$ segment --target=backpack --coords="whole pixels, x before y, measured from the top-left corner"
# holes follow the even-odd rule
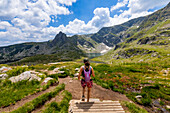
[[[90,65],[90,68],[88,72],[85,71],[85,67],[83,65],[83,69],[85,77],[85,82],[89,82],[90,81],[90,77],[91,75],[90,76],[91,70],[92,67]]]

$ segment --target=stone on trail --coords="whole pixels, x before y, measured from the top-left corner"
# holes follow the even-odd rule
[[[31,81],[32,80],[36,80],[40,81],[42,79],[36,75],[38,74],[35,74],[35,72],[30,71],[26,71],[17,76],[11,77],[8,79],[12,81],[11,82],[15,83],[16,82],[22,81],[23,80],[27,80]]]
[[[75,73],[74,76],[74,77],[78,77],[79,73]]]

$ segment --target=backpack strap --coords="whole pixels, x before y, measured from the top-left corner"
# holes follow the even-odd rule
[[[83,70],[85,70],[85,66],[82,66]],[[92,67],[90,66],[89,70],[91,71]]]

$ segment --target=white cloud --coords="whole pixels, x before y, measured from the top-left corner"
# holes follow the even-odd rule
[[[96,8],[93,13],[94,13],[94,16],[91,21],[88,22],[92,24],[92,26],[94,26],[98,28],[102,28],[100,27],[106,26],[106,24],[110,22],[110,13],[109,8]]]
[[[47,29],[50,22],[57,19],[57,15],[67,15],[71,14],[71,13],[67,7],[62,4],[68,5],[72,5],[73,2],[76,2],[76,0],[69,0],[62,2],[58,0],[10,0],[1,0],[0,3],[0,30],[1,28],[0,35],[0,40],[6,42],[6,45],[9,41],[11,45],[12,44],[16,42],[33,41],[40,41],[49,40],[49,38],[51,34],[43,33],[42,29]],[[53,15],[53,20],[49,17]],[[0,43],[0,46],[4,45],[4,43]],[[11,21],[12,24],[11,24],[7,21]]]
[[[0,30],[1,28],[0,35],[0,46],[5,45],[12,44],[20,42],[33,41],[43,41],[51,39],[53,39],[56,34],[60,31],[64,32],[68,35],[93,33],[97,32],[100,28],[120,24],[133,18],[136,18],[140,16],[144,16],[153,13],[148,11],[149,9],[153,9],[156,7],[160,7],[167,4],[169,2],[165,0],[118,0],[118,3],[110,8],[97,8],[93,11],[94,15],[93,18],[86,23],[82,20],[80,20],[76,18],[72,21],[69,22],[68,25],[61,25],[58,27],[47,27],[49,24],[49,22],[56,20],[58,15],[68,15],[72,13],[69,10],[66,6],[71,6],[74,2],[78,1],[76,0],[33,0],[28,2],[28,0],[1,0],[0,3]],[[120,9],[118,12],[122,13],[118,15],[116,13],[112,18],[110,15],[110,11]],[[127,5],[128,10],[123,10],[119,8],[123,7],[126,7]],[[8,22],[7,20],[11,21],[12,22]],[[52,16],[52,18],[49,17]]]
[[[128,6],[131,10],[132,13],[137,13],[149,10],[149,9],[153,9],[153,8],[162,6],[167,4],[170,2],[167,0],[129,0],[129,2]]]
[[[69,6],[73,4],[72,3],[76,2],[76,0],[57,0],[59,3],[64,4]]]
[[[0,29],[6,29],[8,27],[12,26],[9,22],[5,21],[0,21]]]
[[[111,11],[118,9],[120,9],[120,8],[125,6],[126,4],[128,8],[128,10],[121,10],[117,11],[122,13],[119,15],[115,15],[115,16],[112,20],[112,22],[116,21],[116,23],[120,23],[119,24],[123,22],[127,21],[131,19],[136,18],[143,16],[149,15],[149,14],[153,13],[152,11],[148,11],[148,10],[153,9],[157,7],[160,7],[164,5],[168,4],[168,1],[164,0],[155,0],[157,1],[153,0],[123,0],[121,3],[120,1],[120,0],[119,1],[116,5],[111,7]]]
[[[57,31],[62,31],[67,34],[69,35],[80,34],[84,34],[93,33],[97,32],[100,28],[107,26],[109,26],[111,21],[110,13],[109,8],[97,8],[93,11],[94,15],[94,16],[87,24],[83,21],[78,19],[74,19],[73,21],[70,21],[68,25],[64,26],[65,25],[61,25],[55,29],[59,30]]]
[[[120,8],[125,6],[128,2],[128,0],[123,0],[122,2],[118,2],[116,5],[112,6],[110,10],[112,11]],[[119,0],[119,1],[120,1],[121,0]]]

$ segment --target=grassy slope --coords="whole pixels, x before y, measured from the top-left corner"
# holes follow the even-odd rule
[[[135,37],[142,33],[144,31],[140,31],[135,34],[131,37],[130,38],[135,38],[137,39],[133,41],[128,43],[126,41],[122,43],[118,44],[122,47],[117,49],[109,51],[108,53],[103,56],[93,59],[94,60],[99,60],[107,62],[121,63],[124,62],[137,62],[142,59],[147,62],[160,61],[160,58],[151,57],[151,55],[146,55],[140,56],[142,55],[135,56],[128,59],[116,59],[112,58],[114,54],[115,54],[119,51],[127,50],[131,48],[138,48],[147,49],[151,51],[155,51],[158,52],[161,57],[161,59],[163,58],[168,60],[169,59],[168,56],[170,47],[169,44],[170,44],[169,41],[170,41],[169,37],[163,36],[156,36],[156,40],[151,43],[153,44],[143,44],[141,45],[137,44],[138,41],[143,38],[150,37],[154,35],[158,35],[162,32],[166,32],[170,33],[168,32],[170,31],[165,29],[169,29],[165,27],[169,24],[170,24],[170,20],[166,20],[168,21],[161,22],[158,24],[152,27],[148,30],[145,30],[145,33],[145,34],[140,37],[142,38]],[[167,43],[167,45],[161,45],[160,42]],[[127,39],[128,41],[129,39],[129,38]],[[124,49],[123,47],[124,45]]]
[[[103,56],[96,58],[92,59],[98,61],[103,61],[109,63],[109,65],[96,65],[94,68],[96,72],[95,82],[103,87],[107,88],[126,94],[127,97],[136,102],[142,105],[147,106],[151,106],[151,105],[154,99],[155,100],[160,99],[160,103],[164,103],[161,105],[165,105],[169,104],[170,100],[169,91],[170,93],[170,72],[166,73],[165,72],[164,70],[168,70],[170,66],[170,56],[169,58],[170,52],[170,38],[166,35],[170,34],[169,32],[170,20],[165,20],[167,21],[160,22],[156,25],[151,27],[151,28],[144,29],[136,33],[132,36],[124,41],[124,42],[119,44],[119,48],[118,49],[109,51],[108,53]],[[113,56],[118,55],[118,52],[122,52],[127,53],[125,52],[131,49],[134,49],[134,51],[126,54],[134,55],[131,58],[113,58]],[[143,49],[155,52],[147,54],[141,54],[135,55],[133,54],[136,52],[135,49]],[[154,36],[157,38],[155,40],[151,40],[149,43],[143,44],[141,44],[137,43],[141,40],[145,40],[148,36],[150,39]],[[143,99],[139,100],[134,97],[138,95],[141,95]],[[149,107],[153,110],[155,108]],[[157,108],[158,112],[160,108]],[[130,41],[129,42],[130,39],[134,39]],[[161,106],[164,108],[166,107]],[[156,54],[155,56],[153,55]]]

